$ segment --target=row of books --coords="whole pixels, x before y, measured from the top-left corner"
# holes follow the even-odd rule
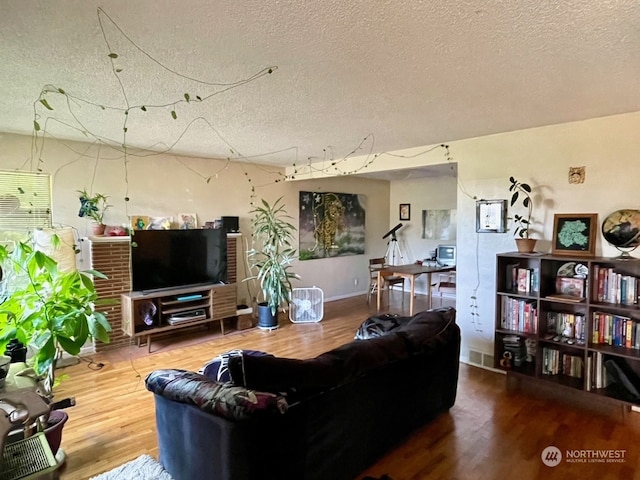
[[[526,300],[504,296],[502,297],[501,320],[501,328],[518,331],[526,333],[537,333],[538,317],[538,310],[534,302]]]
[[[503,338],[503,346],[504,352],[509,352],[514,366],[521,366],[526,359],[526,349],[524,339],[516,335],[508,335]]]
[[[546,375],[556,375],[561,374],[577,378],[583,378],[584,365],[583,360],[580,356],[563,353],[556,349],[544,347],[542,351],[543,360],[542,367],[542,373]]]
[[[539,272],[537,268],[525,268],[516,263],[507,265],[506,270],[506,289],[510,291],[525,294],[539,291],[539,284],[540,280],[539,276]]]
[[[603,344],[621,347],[631,348],[640,350],[640,322],[629,317],[602,312],[593,312],[592,325],[592,344]]]
[[[625,305],[633,305],[638,303],[638,295],[640,292],[639,284],[640,278],[615,272],[613,268],[609,268],[595,264],[593,272],[594,283],[592,295],[595,300],[599,302],[613,303]]]
[[[606,388],[612,381],[604,365],[604,356],[602,352],[594,352],[594,354],[587,357],[586,391],[590,391],[593,389],[597,389]]]
[[[586,340],[586,334],[587,326],[584,314],[577,313],[557,312],[547,312],[547,334],[552,335],[558,335],[569,340],[573,339],[578,344],[584,344]]]

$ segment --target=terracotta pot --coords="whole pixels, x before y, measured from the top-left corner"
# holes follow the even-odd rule
[[[518,252],[523,253],[530,253],[534,252],[537,240],[529,238],[519,238],[515,239],[518,251]]]
[[[92,232],[94,236],[102,236],[104,233],[105,229],[105,225],[103,224],[93,223],[92,226]]]

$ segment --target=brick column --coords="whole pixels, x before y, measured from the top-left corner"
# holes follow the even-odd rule
[[[105,279],[95,278],[95,286],[100,299],[111,299],[115,301],[113,305],[99,306],[95,310],[105,313],[112,328],[109,345],[96,340],[95,345],[96,352],[100,352],[129,345],[132,339],[122,332],[122,311],[120,294],[131,292],[130,261],[130,237],[92,237],[90,241],[91,261],[92,269],[99,271],[109,278]]]

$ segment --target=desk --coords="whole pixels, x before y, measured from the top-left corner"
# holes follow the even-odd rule
[[[377,275],[377,309],[380,310],[381,300],[381,288],[383,285],[383,274],[400,276],[404,278],[408,278],[410,282],[410,308],[409,315],[413,316],[415,288],[415,278],[423,274],[427,274],[427,308],[431,308],[431,302],[432,298],[431,289],[431,275],[435,272],[442,272],[454,270],[456,267],[426,266],[415,264],[408,264],[410,265],[389,266],[379,269]]]

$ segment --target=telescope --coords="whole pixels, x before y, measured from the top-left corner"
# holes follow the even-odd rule
[[[403,226],[403,224],[401,223],[399,223],[388,232],[382,237],[384,239],[391,235],[395,238],[395,232]]]

